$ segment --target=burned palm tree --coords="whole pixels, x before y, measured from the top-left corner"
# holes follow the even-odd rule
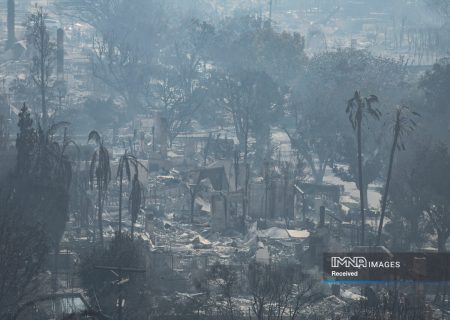
[[[138,179],[139,167],[144,168],[142,169],[147,170],[143,164],[137,159],[137,157],[131,154],[126,150],[124,154],[120,158],[118,167],[117,176],[119,179],[119,228],[118,232],[120,237],[122,233],[122,206],[123,190],[124,170],[126,180],[130,183],[136,184],[140,183]],[[142,199],[141,195],[138,196],[137,193],[143,192],[141,186],[138,187],[133,185],[132,188],[132,193],[135,186],[134,194],[135,200],[135,205],[140,208]],[[131,178],[132,168],[134,173],[133,182]],[[139,209],[133,208],[137,210],[136,215],[136,220]],[[133,220],[133,211],[132,214],[132,222]]]
[[[136,171],[131,182],[131,190],[129,200],[129,212],[131,216],[131,238],[134,239],[134,226],[137,220],[139,213],[145,202],[144,193],[144,189],[142,184],[139,180],[138,172]]]
[[[102,222],[103,206],[111,176],[111,172],[109,152],[105,146],[103,140],[97,131],[94,130],[89,133],[88,142],[93,141],[96,143],[97,147],[92,156],[90,166],[89,179],[91,191],[96,185],[98,196],[97,194],[98,225],[101,245],[103,245],[103,227]]]
[[[393,142],[391,148],[387,176],[383,195],[380,219],[378,230],[377,241],[377,245],[380,245],[382,231],[386,208],[389,189],[391,178],[393,163],[396,150],[405,150],[405,146],[402,140],[405,136],[414,130],[416,126],[416,122],[412,119],[419,116],[419,114],[411,110],[405,106],[398,106],[395,108],[394,115],[392,124],[393,138]]]
[[[362,122],[366,117],[370,117],[379,120],[381,115],[380,111],[372,106],[372,104],[378,102],[378,98],[374,95],[370,95],[367,97],[362,97],[359,91],[355,91],[354,96],[348,102],[346,112],[348,114],[353,130],[356,131],[357,139],[358,165],[358,173],[359,187],[360,199],[361,221],[361,245],[364,245],[365,214],[364,211],[364,194],[362,186],[363,184],[362,161]]]

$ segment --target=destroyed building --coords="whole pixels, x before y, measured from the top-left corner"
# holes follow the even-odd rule
[[[450,108],[449,1],[409,0],[263,1],[211,0],[0,0],[0,320],[129,319],[248,319],[383,320],[450,319],[449,285],[450,191]]]

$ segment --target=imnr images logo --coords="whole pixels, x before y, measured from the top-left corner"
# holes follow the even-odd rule
[[[367,259],[364,257],[331,257],[331,267],[334,268],[344,267],[349,268],[351,267],[356,268],[366,268],[368,264],[367,263]]]

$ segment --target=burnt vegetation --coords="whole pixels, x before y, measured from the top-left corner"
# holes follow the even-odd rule
[[[323,252],[448,253],[450,234],[450,44],[450,5],[444,0],[349,1],[281,0],[71,0],[25,1],[4,0],[0,12],[0,66],[0,319],[15,320],[40,319],[172,319],[275,320],[293,319],[375,320],[450,319],[449,283],[331,283],[323,280]],[[411,270],[425,273],[418,258]]]

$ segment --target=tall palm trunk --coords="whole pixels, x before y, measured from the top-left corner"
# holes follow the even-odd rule
[[[437,240],[438,248],[438,252],[446,252],[446,244],[448,237],[442,231],[438,231],[437,234]]]
[[[353,98],[348,101],[346,112],[349,116],[350,121],[354,130],[356,130],[357,135],[358,171],[358,186],[360,197],[361,225],[361,245],[364,246],[365,242],[365,214],[364,210],[365,204],[365,192],[363,184],[362,151],[362,123],[365,114],[375,119],[379,120],[381,113],[378,109],[372,107],[372,104],[378,102],[378,99],[374,94],[367,97],[362,97],[358,91],[355,91]]]
[[[55,294],[58,288],[58,259],[60,244],[61,243],[57,240],[55,244],[54,242],[54,255],[53,266],[52,285],[52,290]]]
[[[45,33],[45,29],[41,27],[40,29],[41,33],[40,38],[41,38],[40,67],[40,87],[41,95],[42,115],[43,119],[42,117],[43,126],[44,130],[46,130],[48,125],[48,117],[46,101],[46,91],[45,76],[46,78],[45,71],[45,59],[43,50],[45,45],[44,41]]]
[[[364,246],[365,242],[365,227],[364,196],[363,184],[362,165],[362,140],[361,125],[362,119],[357,120],[357,136],[358,158],[358,168],[359,188],[360,200],[361,222],[361,246]]]
[[[195,200],[196,196],[195,191],[191,191],[190,209],[191,216],[190,219],[191,224],[195,223],[194,222],[195,203]]]
[[[409,244],[410,246],[409,250],[412,251],[418,247],[418,243],[419,227],[419,219],[418,217],[409,222],[410,224]]]
[[[363,187],[364,197],[364,206],[366,210],[369,209],[368,198],[368,184],[366,183],[365,182]]]
[[[120,179],[119,182],[119,238],[121,237],[122,231],[122,199],[123,181],[123,169],[120,170],[119,179]]]
[[[102,188],[100,184],[98,187],[98,225],[100,238],[100,242],[103,247],[103,234],[102,215],[103,208],[102,197]]]
[[[387,202],[388,193],[391,179],[392,170],[395,151],[397,145],[397,141],[399,136],[399,130],[398,125],[396,125],[393,142],[391,149],[390,156],[389,165],[386,183],[382,200],[382,205],[379,225],[378,232],[377,241],[377,245],[380,245],[381,241],[381,237],[384,219]]]
[[[248,159],[248,145],[249,123],[249,111],[247,107],[246,111],[244,140],[245,138],[244,145],[244,166],[245,174],[244,191],[243,208],[243,212],[242,229],[244,233],[246,233],[245,226],[246,217],[248,212],[248,190],[249,180]]]

